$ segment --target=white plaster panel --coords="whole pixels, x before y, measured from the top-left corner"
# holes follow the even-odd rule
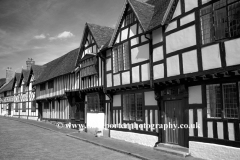
[[[96,128],[103,129],[104,127],[104,113],[87,113],[87,128]]]
[[[149,59],[149,44],[146,44],[139,47],[136,47],[132,49],[131,50],[131,60],[132,64],[133,64],[144,61]]]
[[[183,55],[183,70],[184,74],[196,72],[198,71],[198,65],[197,56],[197,52],[198,51],[194,50],[189,52],[183,53],[182,57]]]
[[[202,113],[202,109],[197,109],[197,121],[200,128],[198,128],[198,137],[203,137],[203,124]]]
[[[121,95],[114,95],[113,98],[113,107],[117,107],[121,106]]]
[[[191,26],[182,30],[176,32],[166,37],[166,44],[167,54],[175,51],[189,47],[196,45],[196,36],[195,25]]]
[[[131,40],[131,46],[133,46],[139,43],[139,38],[137,37],[132,39]]]
[[[145,134],[141,134],[130,132],[126,132],[110,130],[110,134],[111,138],[119,139],[120,140],[124,140],[130,142],[135,143],[146,146],[153,147],[158,140],[158,137],[156,136],[149,135]]]
[[[163,59],[163,48],[161,45],[160,47],[154,48],[153,51],[153,62],[155,62]]]
[[[211,1],[212,0],[202,0],[202,4],[204,4]]]
[[[135,36],[137,33],[137,24],[134,25],[130,27],[129,37]]]
[[[150,79],[149,67],[149,63],[141,65],[141,69],[142,73],[141,78],[142,81],[146,81]]]
[[[145,96],[145,105],[157,105],[157,101],[155,99],[155,95],[154,91],[149,91],[151,92],[144,92]]]
[[[127,72],[123,72],[122,75],[122,84],[129,84],[130,82],[130,73],[128,70]]]
[[[120,35],[119,33],[116,39],[115,43],[119,43],[120,41]]]
[[[197,7],[198,7],[198,0],[185,0],[185,12],[187,12]]]
[[[193,109],[189,109],[189,125],[190,127],[193,123]],[[189,136],[194,136],[194,132],[193,128],[189,128]]]
[[[152,32],[152,43],[155,44],[163,41],[162,28],[159,28],[155,30]]]
[[[109,71],[111,70],[111,58],[107,58],[109,59],[106,59],[106,70]]]
[[[191,154],[191,156],[202,159],[213,160],[239,160],[240,154],[240,148],[235,147],[231,147],[222,145],[219,145],[211,143],[205,143],[193,141],[189,141],[189,151]]]
[[[227,66],[235,65],[239,65],[240,63],[240,47],[236,47],[239,46],[240,42],[240,38],[237,38],[239,39],[235,39],[230,41],[225,42],[226,58],[226,62]]]
[[[201,85],[197,86],[193,86],[189,87],[189,104],[202,104],[202,90]]]
[[[122,29],[121,37],[121,41],[126,40],[128,37],[128,28],[127,28],[123,30]]]
[[[224,138],[223,135],[223,122],[217,122],[217,127],[218,139],[223,139]]]
[[[179,1],[176,8],[172,18],[173,19],[178,16],[181,15],[181,5],[180,1]]]
[[[195,14],[194,13],[196,12],[192,13],[180,19],[180,24],[183,25],[191,22],[195,20]]]
[[[164,65],[163,64],[160,64],[153,66],[154,78],[154,80],[162,78],[164,78]]]
[[[114,81],[113,85],[114,83],[114,86],[116,86],[120,85],[120,74],[115,74],[113,77]]]
[[[107,75],[107,87],[112,87],[112,74],[110,73],[108,74]]]
[[[167,24],[166,32],[170,31],[177,28],[177,21],[175,21],[171,22],[168,26]]]
[[[167,75],[168,77],[178,75],[180,74],[179,60],[179,56],[177,55],[167,58]]]
[[[208,132],[208,138],[213,138],[213,122],[207,122]]]
[[[216,45],[213,45],[202,48],[202,57],[203,69],[205,70],[217,68],[221,67],[221,60],[220,55],[219,44],[214,44]]]
[[[229,140],[235,141],[235,136],[234,123],[228,123],[228,130]]]
[[[139,66],[135,66],[137,67],[133,67],[132,70],[132,83],[140,82],[139,71]]]

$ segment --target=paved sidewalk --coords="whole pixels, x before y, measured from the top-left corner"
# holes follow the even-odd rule
[[[70,137],[84,141],[90,143],[115,151],[133,156],[141,159],[152,160],[160,160],[158,159],[164,160],[185,159],[189,160],[193,160],[197,159],[190,156],[185,158],[165,153],[166,152],[157,151],[150,147],[147,147],[133,143],[128,142],[115,139],[106,137],[96,137],[92,134],[86,133],[84,132],[78,133],[78,131],[73,129],[64,128],[60,129],[58,128],[54,125],[50,123],[46,122],[30,120],[16,118],[6,117],[4,117],[10,120],[21,121],[19,122],[25,123],[49,130],[63,134]]]

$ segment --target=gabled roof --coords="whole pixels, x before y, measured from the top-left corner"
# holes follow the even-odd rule
[[[145,2],[142,2],[138,0],[126,0],[122,10],[122,12],[119,18],[118,22],[116,26],[112,37],[110,41],[109,46],[112,46],[116,36],[117,36],[117,32],[121,24],[122,20],[123,17],[126,10],[126,6],[129,4],[134,12],[144,32],[146,32],[151,30],[154,28],[165,24],[167,18],[171,10],[173,3],[179,1],[177,0],[149,0]]]
[[[14,78],[12,79],[0,89],[0,93],[7,91],[12,91],[14,87],[13,85],[14,85],[13,81],[14,83]]]
[[[73,71],[74,71],[77,57],[78,57],[79,49],[77,48],[62,56],[44,65],[43,69],[40,75],[36,80],[34,84],[36,85],[37,84],[47,81],[56,77],[70,73]]]
[[[97,44],[98,48],[100,48],[106,44],[111,38],[114,31],[114,29],[109,27],[97,25],[95,24],[86,23],[86,25],[87,25],[89,29],[92,34],[93,37]]]
[[[27,70],[23,69],[22,72],[23,80],[26,84],[27,83],[30,75],[30,70]]]
[[[0,81],[0,89],[6,82],[6,78],[1,78]]]
[[[34,76],[34,77],[36,81],[44,69],[45,66],[36,65],[32,65],[30,70],[31,70]]]
[[[20,85],[21,73],[15,73],[15,76],[14,78],[16,81],[18,87]]]

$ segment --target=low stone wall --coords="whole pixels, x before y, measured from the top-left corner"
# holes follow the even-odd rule
[[[239,160],[240,154],[240,148],[231,147],[227,146],[219,145],[210,143],[206,143],[191,141],[189,141],[189,150],[191,154],[191,156],[204,159],[211,160]]]

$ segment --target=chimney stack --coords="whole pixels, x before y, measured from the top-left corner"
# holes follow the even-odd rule
[[[11,79],[14,78],[14,72],[11,67],[7,67],[6,72],[6,85],[9,81],[10,82]]]
[[[31,66],[35,64],[35,62],[32,58],[28,58],[27,62],[26,60],[27,70],[30,70]]]

